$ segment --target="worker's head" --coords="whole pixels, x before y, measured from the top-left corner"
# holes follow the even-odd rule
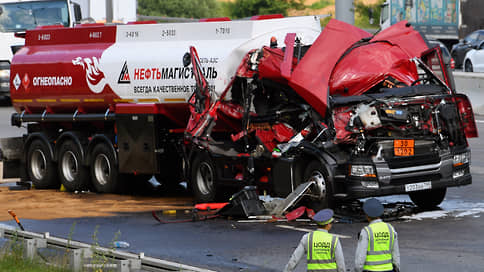
[[[363,205],[363,210],[365,213],[367,217],[368,221],[372,221],[372,220],[380,218],[384,211],[384,207],[383,206],[379,200],[375,198],[371,198],[367,200],[366,200],[364,204]]]
[[[334,213],[332,209],[323,209],[315,214],[312,219],[317,223],[318,227],[318,228],[322,228],[328,230],[332,227],[332,222],[333,224],[334,219],[333,217]]]

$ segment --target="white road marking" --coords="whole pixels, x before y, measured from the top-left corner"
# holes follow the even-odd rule
[[[484,123],[484,120],[475,120],[476,123]]]
[[[287,229],[289,229],[304,232],[310,232],[314,231],[314,229],[298,228],[292,226],[284,225],[276,225],[276,227]],[[351,236],[342,235],[338,234],[332,233],[333,234],[340,238],[351,238]]]

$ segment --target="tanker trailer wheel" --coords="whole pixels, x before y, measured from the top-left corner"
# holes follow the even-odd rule
[[[112,149],[105,143],[99,143],[93,148],[91,156],[92,159],[90,163],[92,184],[97,192],[106,193],[113,193],[117,192],[121,185],[120,176],[118,170],[118,165],[115,154],[114,154]]]
[[[423,209],[429,209],[434,208],[440,204],[444,200],[446,193],[446,188],[441,188],[437,189],[427,190],[422,191],[418,191],[409,193],[409,196],[413,203],[417,205],[419,207]]]
[[[59,150],[59,156],[58,165],[59,177],[61,182],[68,191],[79,191],[88,189],[89,177],[89,169],[82,164],[83,157],[78,145],[69,140],[62,143]]]
[[[196,157],[192,164],[190,186],[195,197],[197,202],[201,203],[206,202],[211,202],[215,201],[216,197],[216,170],[213,163],[208,155],[202,153],[198,153]]]
[[[334,206],[333,191],[331,182],[328,180],[326,172],[320,161],[314,160],[308,164],[304,172],[304,182],[313,181],[316,183],[309,189],[310,191],[308,192],[311,197],[305,200],[308,206],[316,211],[322,210],[322,209]]]
[[[27,157],[27,168],[28,174],[35,188],[40,189],[46,189],[59,188],[59,182],[57,179],[57,174],[56,165],[54,162],[48,147],[44,141],[38,139],[33,141],[28,148]]]

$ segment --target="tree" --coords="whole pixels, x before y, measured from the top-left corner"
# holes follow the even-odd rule
[[[176,0],[138,0],[138,13],[142,15],[159,16],[175,17],[192,18],[199,18],[218,17],[219,10],[219,6],[217,0],[186,0],[182,1]]]
[[[236,0],[228,4],[233,18],[241,18],[248,17],[256,15],[277,14],[283,14],[285,17],[287,14],[287,10],[291,8],[295,8],[297,9],[304,8],[303,0]]]
[[[355,0],[354,7],[355,5],[355,25],[361,28],[378,28],[379,26],[380,13],[381,9],[381,5],[386,0],[379,0],[373,4],[366,4],[360,0]],[[370,17],[374,18],[373,19],[370,24]]]

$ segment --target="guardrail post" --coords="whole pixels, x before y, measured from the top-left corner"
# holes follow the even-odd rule
[[[126,260],[119,260],[115,263],[117,263],[117,272],[126,272],[139,271],[141,268],[141,260],[137,259],[130,259]]]
[[[128,260],[129,262],[129,266],[132,272],[133,271],[137,271],[141,270],[141,260],[139,259],[130,259]]]
[[[83,261],[82,263],[83,258],[90,258],[92,257],[92,253],[91,249],[87,248],[80,248],[78,249],[72,249],[71,259],[70,262],[72,271],[82,271],[83,265]]]
[[[0,228],[0,238],[5,238],[5,230],[2,228]]]
[[[117,272],[130,272],[129,261],[127,260],[121,260],[117,261]]]
[[[32,260],[34,257],[38,248],[46,248],[47,246],[47,241],[46,239],[38,238],[33,238],[31,239],[27,239],[25,240],[26,248],[25,247],[26,253],[25,251],[27,258],[28,258]]]

